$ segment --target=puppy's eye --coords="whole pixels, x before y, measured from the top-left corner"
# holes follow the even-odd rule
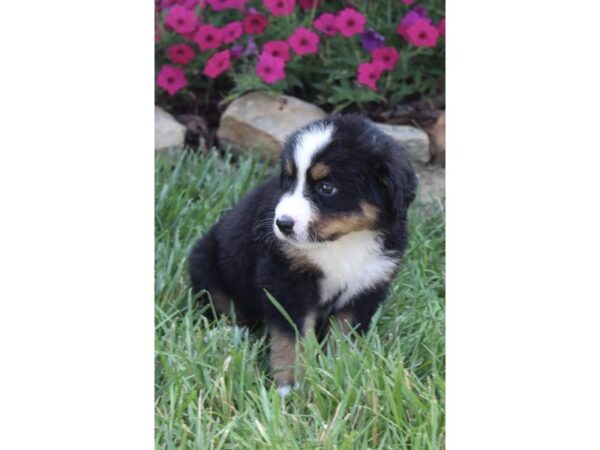
[[[332,183],[326,182],[322,182],[318,184],[316,188],[318,193],[324,196],[331,196],[337,193],[338,189],[331,184]]]

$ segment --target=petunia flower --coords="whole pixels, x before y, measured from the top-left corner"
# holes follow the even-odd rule
[[[243,33],[243,29],[241,21],[234,21],[229,23],[222,28],[223,38],[223,42],[227,44],[231,43],[241,37]]]
[[[267,53],[262,53],[260,57],[255,69],[258,76],[267,84],[273,84],[280,80],[284,79],[286,75],[285,72],[285,64],[282,59],[273,57]]]
[[[220,75],[223,72],[230,68],[231,64],[230,59],[230,50],[223,50],[212,55],[207,61],[203,71],[203,74],[213,79]]]
[[[438,26],[438,31],[441,36],[445,37],[445,31],[446,23],[445,18],[442,18]]]
[[[337,28],[344,37],[350,37],[356,34],[362,33],[364,30],[366,19],[364,15],[351,8],[346,8],[338,13],[335,24]]]
[[[381,47],[383,48],[376,49],[371,52],[372,61],[375,62],[375,61],[379,62],[383,70],[392,70],[400,58],[400,54],[395,48],[391,47]]]
[[[230,0],[206,0],[206,3],[211,6],[211,8],[215,11],[221,11],[229,9],[232,9],[237,7],[234,1]]]
[[[240,45],[235,45],[231,47],[230,51],[230,55],[231,59],[236,59],[242,56],[243,51],[243,47]]]
[[[194,12],[187,9],[179,5],[175,5],[170,9],[164,23],[169,27],[173,29],[178,33],[189,33],[194,31],[198,25],[198,21]]]
[[[315,20],[313,24],[316,29],[324,34],[328,36],[333,36],[337,34],[338,30],[335,24],[336,20],[336,15],[329,13],[323,13]]]
[[[157,80],[157,85],[169,93],[169,95],[173,95],[181,89],[187,86],[187,81],[184,70],[170,65],[163,65],[158,75]]]
[[[299,1],[300,7],[304,10],[315,9],[319,7],[323,0],[301,0]]]
[[[288,42],[296,54],[300,55],[304,55],[317,53],[320,39],[317,34],[304,27],[298,27],[288,39]]]
[[[268,25],[268,21],[267,17],[259,13],[252,13],[252,12],[245,16],[242,22],[245,33],[250,34],[262,34],[267,26]]]
[[[206,51],[210,49],[216,49],[222,44],[223,40],[223,31],[215,26],[208,24],[204,25],[201,25],[196,32],[193,38],[194,41],[202,51]]]
[[[373,29],[369,28],[361,34],[360,37],[361,44],[363,48],[370,52],[380,47],[384,46],[385,38],[380,34]]]
[[[289,61],[291,59],[289,49],[287,42],[283,41],[271,41],[263,44],[263,53],[267,53],[273,57],[280,58],[285,62]]]
[[[292,14],[294,10],[295,4],[295,0],[263,0],[264,5],[270,11],[272,15],[277,16],[286,16]]]
[[[374,91],[376,91],[377,87],[376,83],[380,78],[383,71],[383,68],[378,60],[373,62],[369,62],[361,63],[358,68],[357,80],[359,84],[362,84],[367,86]]]
[[[432,21],[426,15],[426,10],[417,7],[407,13],[401,21],[398,26],[396,31],[408,41],[408,36],[406,32],[409,27],[415,24],[417,20],[423,20]]]
[[[195,55],[194,51],[189,45],[185,44],[176,44],[171,46],[167,49],[167,53],[170,60],[175,64],[188,64],[192,60]]]
[[[420,47],[435,47],[439,36],[439,32],[437,28],[430,23],[430,21],[423,19],[419,19],[406,30],[408,41],[415,46]]]

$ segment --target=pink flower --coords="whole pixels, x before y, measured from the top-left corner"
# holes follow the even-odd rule
[[[167,51],[169,59],[176,64],[188,64],[192,60],[195,55],[195,53],[189,45],[185,44],[176,44],[169,47]]]
[[[425,20],[431,22],[431,20],[425,15],[425,11],[419,8],[415,8],[406,14],[399,24],[396,31],[407,40],[409,39],[406,32],[410,26],[414,25],[418,20]]]
[[[223,72],[230,68],[231,65],[230,52],[229,50],[223,50],[212,55],[207,61],[203,71],[203,74],[213,79],[220,75]]]
[[[178,91],[188,85],[185,73],[182,69],[169,65],[163,65],[161,69],[157,78],[157,85],[162,88],[170,94],[168,95],[174,95]]]
[[[373,50],[371,54],[373,62],[379,62],[383,70],[392,70],[397,62],[400,58],[400,54],[395,48],[391,47],[384,47]]]
[[[336,22],[336,15],[328,13],[323,13],[315,20],[313,24],[316,29],[324,34],[328,36],[333,36],[337,34],[338,30],[335,24]]]
[[[273,57],[267,53],[260,54],[259,60],[256,66],[256,73],[266,84],[273,84],[285,78],[285,65],[283,59]]]
[[[277,16],[286,16],[292,14],[294,10],[295,4],[295,0],[263,0],[264,5],[268,8],[272,15]]]
[[[193,39],[201,50],[201,51],[205,51],[211,49],[215,49],[219,47],[222,43],[223,39],[223,31],[213,25],[207,24],[199,27]]]
[[[303,27],[298,27],[294,32],[288,39],[288,42],[296,54],[301,55],[312,54],[317,53],[320,39],[317,34]]]
[[[291,59],[289,51],[289,45],[284,41],[271,41],[264,44],[263,49],[263,53],[266,53],[273,57],[277,58],[281,58],[285,63]]]
[[[442,18],[438,26],[438,31],[441,36],[445,37],[445,27],[446,21],[445,23],[445,18]]]
[[[221,11],[229,9],[237,9],[243,12],[246,2],[247,4],[248,0],[206,0],[206,3],[210,5],[214,11]]]
[[[378,90],[376,84],[380,77],[383,70],[383,68],[378,60],[373,62],[361,63],[358,67],[358,74],[357,79],[359,83],[367,86],[374,91]]]
[[[192,10],[198,5],[199,1],[200,0],[183,0],[179,1],[179,4],[187,9]]]
[[[430,21],[423,19],[419,19],[411,26],[406,31],[408,41],[415,46],[420,47],[435,47],[439,36],[439,32],[437,28],[431,25]]]
[[[231,43],[241,37],[243,33],[243,29],[241,21],[234,21],[229,23],[222,28],[223,36],[223,42],[227,44]]]
[[[193,11],[191,11],[179,5],[175,5],[170,10],[165,20],[165,24],[179,33],[188,33],[194,31],[198,25],[198,21]]]
[[[400,0],[406,5],[411,5],[413,4],[415,0]]]
[[[267,26],[268,24],[268,19],[263,15],[259,13],[250,13],[244,18],[242,22],[245,33],[250,34],[262,34]]]
[[[315,9],[321,5],[322,1],[323,0],[300,0],[299,3],[300,3],[300,7],[304,10]]]
[[[365,16],[351,8],[346,8],[340,12],[336,18],[335,24],[337,28],[344,37],[350,37],[356,34],[362,33],[364,31],[366,20]]]

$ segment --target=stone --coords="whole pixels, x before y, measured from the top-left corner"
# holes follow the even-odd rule
[[[173,148],[183,148],[185,143],[186,127],[180,123],[170,114],[159,107],[155,107],[155,151],[166,151]]]
[[[217,135],[221,145],[230,145],[237,150],[255,150],[270,158],[276,158],[279,154],[286,137],[301,127],[312,121],[325,117],[326,113],[319,107],[290,96],[282,95],[272,96],[258,92],[253,92],[240,97],[230,104],[221,117]]]
[[[382,131],[390,136],[397,142],[404,146],[409,154],[412,162],[417,166],[422,166],[430,162],[431,156],[429,150],[429,136],[423,131],[414,127],[406,125],[394,125],[378,123],[374,124]]]
[[[438,166],[427,166],[429,167],[419,169],[416,172],[419,184],[417,192],[416,204],[429,205],[445,200],[445,169]]]

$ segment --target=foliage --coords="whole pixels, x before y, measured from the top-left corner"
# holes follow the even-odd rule
[[[266,177],[271,169],[254,158],[241,158],[234,163],[229,156],[224,162],[215,152],[207,155],[158,155],[156,161],[156,315],[155,409],[156,449],[349,449],[386,448],[437,449],[445,447],[444,276],[444,224],[442,211],[428,216],[412,207],[410,217],[410,242],[404,265],[370,331],[364,336],[343,337],[337,330],[320,345],[310,336],[301,357],[306,372],[299,387],[282,401],[269,379],[265,331],[250,332],[223,318],[214,323],[207,322],[193,305],[187,273],[187,256],[194,241],[253,186]]]
[[[157,26],[156,30],[157,102],[169,106],[179,96],[198,98],[205,92],[216,92],[227,101],[249,91],[259,90],[294,95],[329,109],[337,109],[374,103],[395,103],[408,98],[433,96],[444,88],[444,0],[423,0],[417,5],[410,0],[350,1],[333,0],[318,2],[316,8],[310,7],[311,1],[279,0],[206,0],[161,0],[156,7]],[[380,47],[399,53],[399,60],[380,61],[373,52]]]

